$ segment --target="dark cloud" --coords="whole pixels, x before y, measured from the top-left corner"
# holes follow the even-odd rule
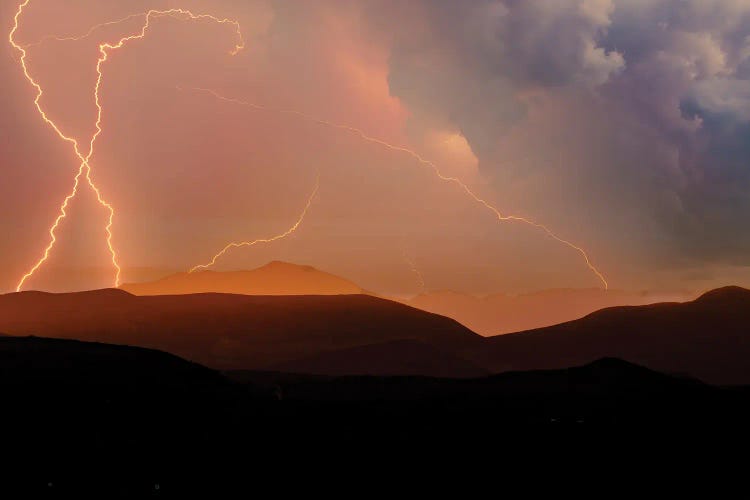
[[[464,134],[480,160],[480,166],[489,177],[503,180],[495,185],[502,196],[504,185],[516,185],[520,179],[534,179],[555,187],[536,191],[553,195],[534,204],[543,213],[554,212],[553,200],[573,200],[582,193],[608,193],[589,206],[564,205],[571,218],[586,220],[612,239],[612,246],[641,247],[637,251],[667,261],[711,260],[744,265],[750,264],[750,238],[742,228],[750,210],[750,2],[739,0],[479,0],[463,2],[439,1],[410,2],[402,17],[411,20],[386,26],[392,45],[390,72],[391,92],[407,103],[419,119],[448,124]],[[508,170],[507,163],[518,163],[519,157],[503,146],[515,128],[540,138],[532,153],[537,159]],[[564,116],[551,118],[548,123],[529,120],[534,107],[557,103]],[[586,132],[578,133],[562,130],[566,125]],[[388,12],[404,8],[386,3]],[[553,144],[558,137],[565,137],[565,144]]]
[[[471,139],[473,148],[485,156],[491,154],[496,135],[524,117],[525,105],[518,94],[530,88],[575,85],[596,87],[624,68],[623,58],[618,52],[602,48],[597,42],[608,27],[612,4],[608,1],[591,1],[578,4],[554,1],[499,1],[477,0],[462,2],[443,0],[418,3],[380,3],[370,7],[372,16],[391,39],[390,82],[392,93],[407,102],[414,111],[435,120],[452,123]]]

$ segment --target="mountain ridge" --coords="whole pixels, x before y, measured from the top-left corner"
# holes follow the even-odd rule
[[[727,385],[750,384],[750,292],[737,286],[711,291],[692,301],[604,308],[580,319],[538,329],[490,337],[479,336],[455,320],[370,295],[289,296],[259,296],[212,293],[168,296],[135,296],[121,290],[105,290],[63,294],[24,292],[0,296],[0,331],[13,335],[35,335],[133,345],[163,350],[217,369],[271,370],[280,367],[314,367],[313,371],[340,375],[349,371],[371,375],[417,374],[465,377],[467,364],[491,373],[551,369],[583,364],[605,357],[619,358],[660,372],[686,374],[712,384]]]
[[[122,290],[106,289],[97,291],[62,294],[23,292],[0,296],[0,330],[13,335],[34,335],[133,345],[163,350],[213,368],[226,369],[237,368],[258,369],[311,356],[319,353],[398,340],[416,340],[457,356],[482,338],[451,319],[426,312],[395,302],[367,295],[261,296],[213,293],[178,295],[136,296]]]
[[[638,306],[619,306],[607,308],[591,313],[582,318],[552,326],[490,337],[484,351],[478,352],[475,360],[493,371],[551,369],[585,363],[601,357],[614,357],[667,373],[687,373],[706,382],[717,384],[750,384],[750,334],[750,290],[739,287],[723,287],[706,293],[694,300],[687,302],[668,302]]]

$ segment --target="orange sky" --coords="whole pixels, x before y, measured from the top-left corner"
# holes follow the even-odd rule
[[[158,18],[145,38],[113,53],[102,74],[103,131],[92,160],[93,177],[116,210],[114,239],[125,282],[149,278],[204,262],[228,242],[268,237],[286,230],[296,219],[320,174],[320,189],[300,230],[282,241],[234,251],[218,262],[217,270],[252,268],[274,259],[313,265],[346,277],[371,290],[387,293],[414,294],[420,289],[410,261],[420,270],[428,287],[481,293],[526,291],[544,288],[601,286],[578,253],[524,224],[501,223],[453,184],[442,182],[411,157],[361,140],[358,136],[287,115],[229,104],[189,88],[200,87],[276,109],[292,110],[361,129],[371,136],[414,149],[438,164],[446,174],[458,176],[503,212],[532,217],[584,248],[615,288],[696,288],[738,276],[736,269],[708,265],[688,270],[660,271],[654,263],[652,248],[635,241],[631,249],[609,239],[614,229],[600,224],[607,214],[615,224],[623,212],[577,217],[588,205],[599,206],[607,193],[559,191],[560,177],[513,178],[508,174],[524,160],[541,154],[574,164],[578,153],[574,147],[562,153],[565,140],[566,102],[551,96],[531,97],[528,115],[496,143],[515,164],[488,176],[460,128],[440,116],[416,111],[391,91],[390,78],[391,41],[364,22],[361,4],[337,2],[283,4],[223,1],[76,1],[33,0],[23,15],[16,39],[31,44],[49,34],[65,36],[85,33],[92,25],[151,8],[181,7],[239,20],[248,48],[232,58],[227,51],[235,44],[231,26]],[[0,185],[0,256],[0,290],[10,291],[38,257],[48,240],[47,231],[79,165],[69,146],[58,138],[33,109],[34,90],[21,74],[16,50],[6,44],[0,62],[4,91],[0,96],[0,128],[2,132],[2,181]],[[92,95],[98,44],[132,31],[142,20],[100,29],[84,41],[48,42],[28,49],[28,68],[45,90],[41,104],[68,135],[87,140],[94,130],[96,111]],[[107,214],[84,189],[58,231],[58,242],[48,262],[28,281],[28,288],[59,290],[110,286],[112,274],[103,229]],[[10,30],[18,2],[1,0],[0,24]]]

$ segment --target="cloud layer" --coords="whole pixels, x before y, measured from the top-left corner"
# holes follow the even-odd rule
[[[233,59],[225,55],[233,33],[211,24],[163,20],[141,41],[108,62],[103,90],[105,130],[97,147],[95,174],[120,211],[115,227],[125,266],[184,268],[203,260],[226,241],[267,235],[294,219],[317,171],[322,171],[321,199],[298,239],[230,257],[225,267],[250,267],[278,257],[311,264],[347,275],[371,289],[413,289],[408,253],[432,286],[484,292],[598,284],[577,256],[527,226],[500,225],[449,185],[442,185],[410,158],[281,114],[250,112],[175,87],[208,87],[233,97],[355,126],[374,136],[420,151],[506,212],[532,217],[585,247],[617,288],[696,287],[734,277],[750,263],[750,237],[744,226],[750,210],[750,0],[324,0],[315,2],[206,0],[135,2],[77,0],[66,4],[36,0],[25,15],[20,37],[31,42],[45,35],[82,33],[94,24],[152,7],[182,6],[240,20],[249,48]],[[18,73],[16,54],[9,50],[0,67],[7,90],[0,95],[0,126],[4,131],[3,181],[0,185],[0,231],[9,235],[0,245],[5,265],[0,271],[0,289],[9,289],[47,239],[46,230],[76,165],[70,152],[32,112],[33,91]],[[44,44],[30,53],[30,67],[48,91],[43,103],[70,133],[83,136],[91,130],[93,67],[97,41],[116,35],[119,27],[109,27],[85,42]],[[86,196],[70,209],[77,217],[63,228],[54,265],[107,264],[99,239],[101,214]],[[0,2],[3,25],[11,26],[16,1]]]
[[[374,19],[392,41],[389,80],[392,92],[427,121],[441,120],[459,129],[478,156],[484,173],[510,186],[536,182],[555,183],[551,198],[565,201],[588,192],[593,204],[574,209],[569,216],[585,218],[617,241],[663,262],[720,261],[744,265],[750,263],[750,239],[743,226],[750,204],[750,2],[742,0],[477,0],[464,2],[409,2],[408,7],[383,3]],[[513,139],[524,135],[539,140],[524,142],[525,152],[537,156],[525,164]],[[401,8],[398,18],[412,21],[393,24],[384,21]],[[617,229],[602,227],[608,218],[623,225]],[[554,210],[542,202],[535,208],[542,213]],[[583,133],[572,133],[561,128],[578,127]],[[544,199],[544,188],[531,186]],[[546,107],[549,123],[543,123]],[[566,138],[554,145],[554,137]]]

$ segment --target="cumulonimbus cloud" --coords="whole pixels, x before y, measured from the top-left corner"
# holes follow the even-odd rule
[[[750,207],[750,2],[737,0],[475,0],[463,2],[441,1],[409,2],[408,6],[389,3],[370,8],[377,25],[391,42],[390,75],[391,92],[405,102],[416,115],[446,123],[462,132],[480,160],[480,168],[490,175],[508,160],[498,146],[514,127],[532,127],[526,123],[532,95],[564,103],[570,126],[594,128],[592,116],[608,116],[609,123],[595,144],[585,144],[585,135],[569,148],[593,151],[576,155],[576,166],[559,162],[550,167],[555,154],[540,143],[537,164],[527,168],[540,178],[561,177],[559,189],[609,190],[604,206],[586,207],[585,211],[632,211],[632,228],[643,227],[642,220],[659,225],[665,250],[686,259],[714,260],[745,264],[750,255],[750,236],[741,229]],[[376,21],[400,8],[403,21],[387,24]],[[594,154],[593,149],[609,148],[611,155]],[[630,233],[629,246],[642,236]],[[520,168],[517,175],[531,175]]]

